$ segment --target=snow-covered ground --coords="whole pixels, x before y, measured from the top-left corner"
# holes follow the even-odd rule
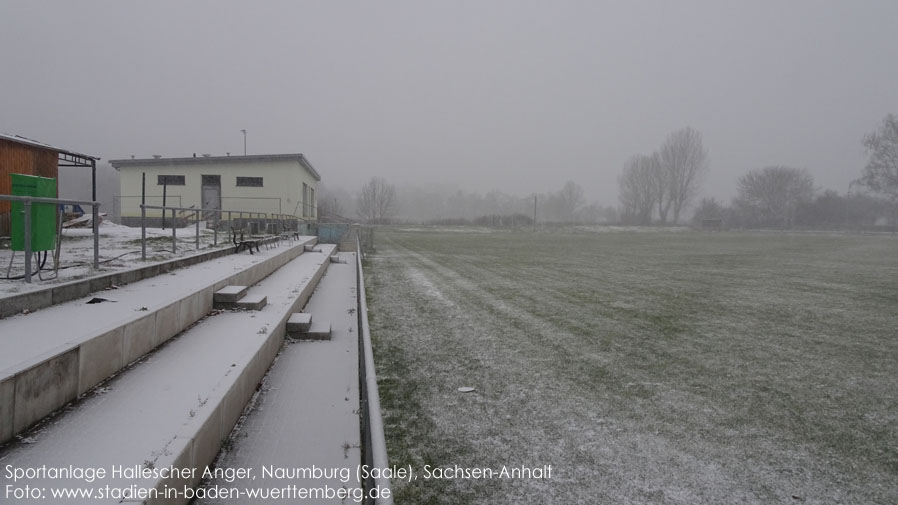
[[[391,464],[483,468],[552,466],[551,478],[423,480],[394,483],[398,503],[678,503],[898,503],[898,407],[897,342],[898,238],[885,236],[707,233],[660,230],[655,233],[501,233],[491,234],[427,231],[398,233],[378,229],[377,250],[366,269],[372,330]]]
[[[39,277],[35,272],[30,285],[20,278],[24,273],[24,252],[14,252],[7,248],[0,249],[0,296],[39,289],[55,284],[71,281],[97,274],[125,270],[148,264],[196,254],[213,248],[214,231],[200,228],[200,250],[196,249],[195,241],[196,231],[195,226],[176,229],[177,244],[176,253],[171,253],[171,229],[147,228],[147,262],[141,261],[141,229],[128,227],[105,221],[100,224],[99,248],[100,268],[98,272],[93,272],[93,236],[91,228],[72,228],[63,230],[58,277],[54,279],[52,251],[46,261],[44,270]],[[227,232],[218,234],[218,247],[231,244]],[[36,253],[32,260],[33,273],[37,270],[38,259]],[[14,261],[8,275],[14,279],[6,279],[11,257]]]

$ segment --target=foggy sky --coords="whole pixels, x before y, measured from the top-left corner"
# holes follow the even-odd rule
[[[702,194],[728,199],[734,195],[737,177],[752,168],[780,164],[810,169],[820,187],[844,192],[866,162],[860,140],[890,112],[898,112],[898,3],[894,1],[654,1],[650,2],[548,1],[211,2],[0,1],[0,130],[103,158],[241,154],[246,128],[249,154],[303,152],[329,185],[355,189],[375,174],[398,184],[442,183],[483,192],[493,188],[520,194],[557,190],[569,178],[582,185],[590,202],[617,204],[617,175],[628,156],[654,151],[670,131],[689,125],[703,133],[711,168]]]

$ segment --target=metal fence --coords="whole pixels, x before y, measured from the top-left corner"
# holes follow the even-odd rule
[[[172,253],[176,253],[177,247],[177,231],[179,218],[184,223],[193,220],[195,227],[195,249],[200,249],[200,222],[209,221],[206,217],[212,215],[213,227],[213,246],[218,246],[218,232],[223,223],[231,233],[237,228],[244,232],[248,229],[251,234],[260,234],[278,235],[289,232],[299,232],[301,219],[291,215],[275,213],[253,212],[242,210],[187,207],[159,206],[141,204],[141,259],[146,261],[146,210],[161,210],[163,214],[170,211],[172,218]],[[188,213],[179,217],[177,212]],[[227,214],[227,220],[222,219]]]
[[[363,443],[363,454],[364,464],[370,468],[385,469],[389,467],[379,396],[368,318],[362,260],[363,253],[362,242],[356,237],[357,256],[357,280],[359,343],[360,350],[359,369],[360,394],[364,438]],[[366,503],[370,505],[392,505],[393,501],[390,486],[390,480],[382,475],[375,478],[369,475],[363,484],[365,491]],[[378,489],[377,494],[372,491]]]
[[[101,204],[95,201],[85,200],[73,200],[53,198],[7,195],[0,195],[0,200],[23,202],[23,208],[24,250],[25,256],[24,279],[27,284],[32,282],[32,240],[31,211],[33,203],[44,204],[65,205],[88,205],[92,207],[93,254],[93,262],[92,266],[94,270],[99,269],[99,208]]]

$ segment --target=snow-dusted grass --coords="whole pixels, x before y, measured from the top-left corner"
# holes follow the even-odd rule
[[[366,269],[372,329],[391,463],[402,465],[519,466],[553,465],[552,480],[422,480],[394,484],[398,503],[898,503],[898,237],[763,233],[670,233],[506,232],[471,234],[378,229],[377,248]],[[475,386],[475,393],[458,393],[459,386]]]

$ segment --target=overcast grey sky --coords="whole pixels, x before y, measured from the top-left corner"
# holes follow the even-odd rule
[[[500,189],[519,194],[558,189],[569,178],[581,183],[589,199],[616,205],[617,175],[628,156],[657,149],[669,131],[688,125],[702,132],[712,167],[703,194],[730,199],[738,176],[749,169],[777,163],[810,169],[820,187],[844,190],[865,163],[860,139],[898,106],[898,1],[508,1],[398,1],[358,2],[300,1],[132,2],[0,0],[0,130],[105,158],[241,153],[246,128],[250,154],[304,152],[329,184],[354,189],[373,174],[398,183],[444,183],[470,190]]]

